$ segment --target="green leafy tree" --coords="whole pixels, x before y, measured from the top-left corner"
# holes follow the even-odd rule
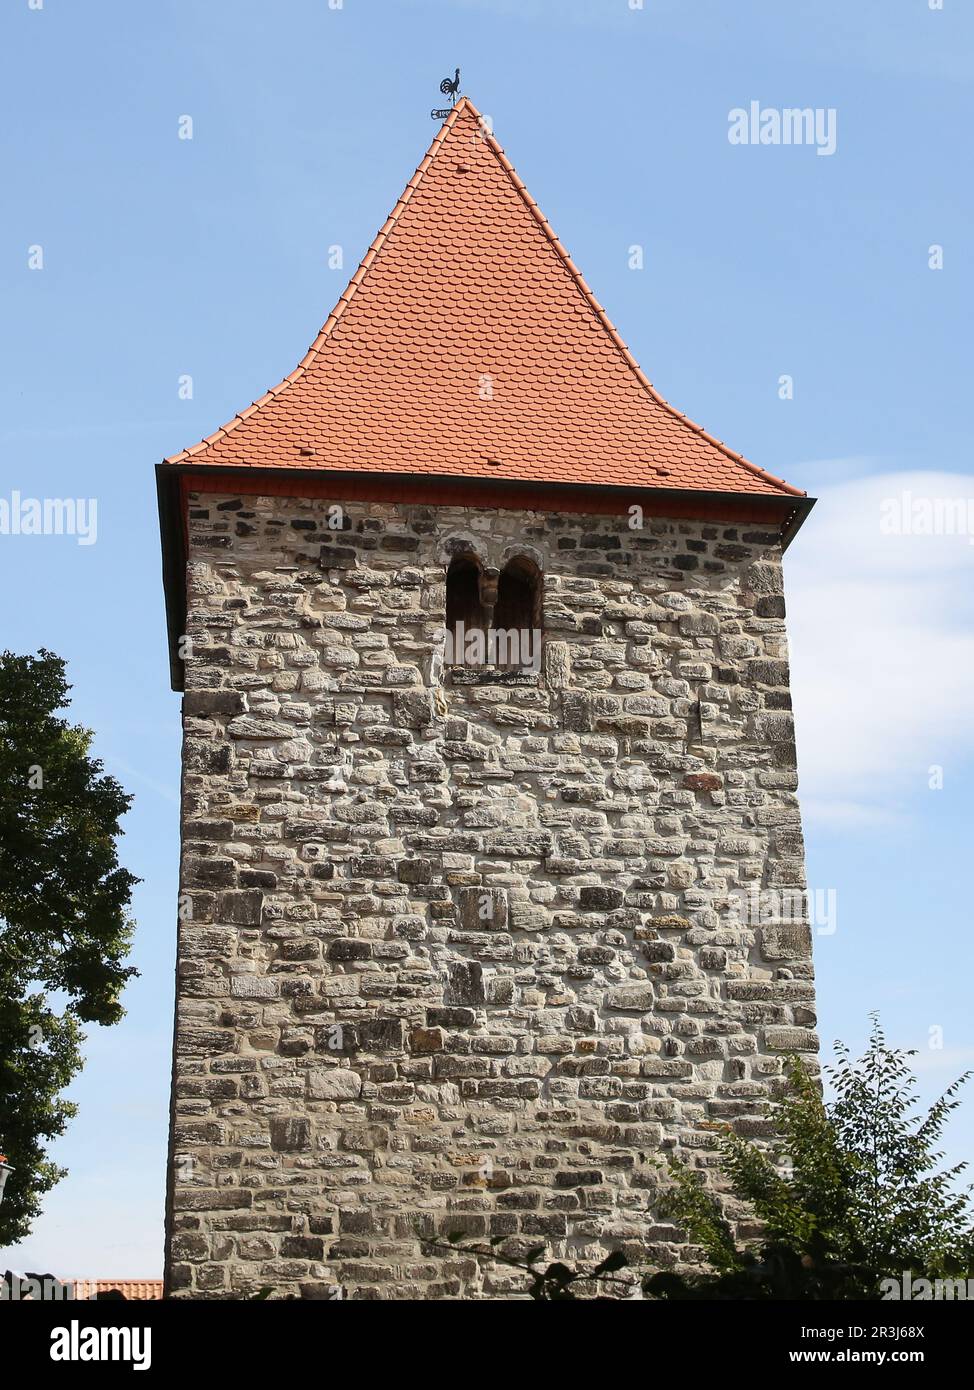
[[[773,1109],[778,1142],[764,1150],[725,1129],[720,1138],[721,1165],[734,1197],[762,1224],[763,1236],[753,1244],[738,1242],[716,1196],[702,1185],[699,1175],[674,1161],[668,1209],[704,1251],[712,1272],[687,1277],[667,1272],[649,1276],[643,1287],[658,1298],[877,1299],[882,1279],[908,1272],[927,1278],[966,1276],[974,1270],[974,1236],[969,1191],[957,1185],[966,1163],[943,1168],[938,1142],[969,1073],[958,1079],[924,1115],[917,1110],[916,1081],[906,1060],[915,1053],[889,1047],[876,1016],[864,1057],[853,1062],[845,1045],[836,1043],[836,1065],[825,1068],[836,1097],[827,1103],[797,1057],[789,1059],[785,1087]]]
[[[0,1149],[15,1168],[0,1206],[0,1245],[24,1238],[40,1210],[41,1197],[66,1174],[46,1157],[46,1143],[62,1133],[76,1108],[60,1094],[83,1065],[81,1022],[113,1025],[124,1015],[119,996],[127,979],[138,972],[124,964],[133,928],[127,911],[136,878],[117,864],[116,839],[122,832],[118,822],[132,801],[114,778],[103,774],[101,763],[87,756],[93,734],[57,716],[69,701],[63,660],[42,649],[37,657],[0,654]]]

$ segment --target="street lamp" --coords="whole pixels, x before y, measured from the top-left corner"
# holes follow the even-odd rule
[[[3,1194],[7,1179],[10,1173],[16,1170],[6,1162],[6,1156],[0,1153],[0,1202],[2,1202]]]

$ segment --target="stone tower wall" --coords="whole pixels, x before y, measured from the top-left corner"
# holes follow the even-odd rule
[[[735,892],[801,890],[804,881],[778,540],[758,526],[607,517],[347,502],[341,531],[326,500],[194,496],[190,502],[181,889],[168,1281],[177,1296],[236,1297],[265,1285],[306,1297],[503,1297],[521,1278],[461,1253],[428,1251],[419,1235],[508,1236],[512,1252],[547,1244],[553,1254],[590,1258],[621,1246],[633,1263],[667,1267],[680,1259],[679,1233],[653,1212],[662,1158],[674,1153],[705,1167],[713,1158],[715,1120],[755,1137],[768,1131],[761,1107],[788,1050],[815,1051],[809,929],[800,921],[730,912]],[[447,561],[459,546],[473,548],[489,568],[526,553],[543,569],[545,646],[540,673],[508,676],[438,671]]]

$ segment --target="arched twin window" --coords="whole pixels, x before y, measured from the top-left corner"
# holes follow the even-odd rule
[[[511,557],[500,572],[485,570],[476,555],[463,553],[454,557],[448,569],[446,589],[447,664],[458,666],[484,666],[510,670],[539,669],[542,637],[542,574],[535,562],[526,556]]]

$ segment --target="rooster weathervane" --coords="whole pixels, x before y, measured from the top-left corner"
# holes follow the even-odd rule
[[[451,108],[438,108],[431,111],[431,119],[442,120],[449,116],[451,109],[456,103],[460,87],[460,69],[457,68],[453,79],[445,78],[440,82],[440,92],[451,97]]]

